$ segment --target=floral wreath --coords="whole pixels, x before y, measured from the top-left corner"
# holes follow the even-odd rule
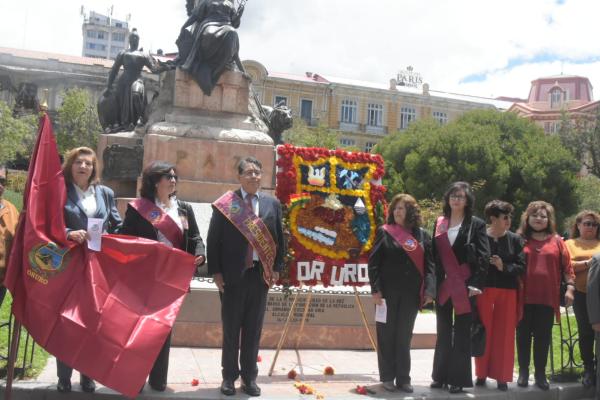
[[[326,286],[339,283],[341,278],[331,276],[345,268],[345,262],[353,265],[351,273],[356,275],[359,268],[362,274],[360,279],[351,277],[342,284],[359,286],[365,284],[366,264],[375,239],[376,227],[383,223],[386,210],[385,194],[386,188],[380,183],[384,173],[383,158],[377,154],[318,148],[303,148],[287,144],[277,147],[277,175],[276,195],[284,207],[284,222],[288,235],[288,252],[286,256],[286,273],[282,283],[297,286],[301,284],[312,286],[321,283]],[[304,267],[311,263],[319,268],[319,274],[299,277],[303,272],[297,269]]]

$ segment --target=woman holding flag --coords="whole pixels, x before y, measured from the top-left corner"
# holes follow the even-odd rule
[[[377,322],[378,360],[380,376],[384,389],[395,392],[396,387],[403,392],[412,393],[410,373],[411,362],[410,355],[410,347],[414,325],[418,310],[424,305],[432,302],[435,295],[435,287],[434,264],[431,249],[431,237],[420,227],[421,219],[419,207],[415,199],[407,194],[397,194],[392,200],[388,210],[387,223],[378,230],[375,244],[369,258],[369,279],[375,304],[387,306],[386,322]]]
[[[191,204],[175,199],[177,179],[175,165],[162,161],[154,161],[144,169],[142,176],[142,185],[140,191],[140,197],[130,202],[126,212],[122,230],[123,234],[141,237],[157,241],[167,246],[177,248],[196,256],[195,262],[198,267],[205,263],[205,247],[199,231]],[[154,390],[161,391],[166,390],[170,341],[170,334],[166,340],[154,364],[149,377],[149,384]]]
[[[62,170],[66,184],[67,198],[64,208],[64,216],[67,239],[82,244],[89,236],[87,232],[88,226],[88,218],[103,219],[103,231],[110,233],[117,231],[121,225],[121,219],[115,204],[113,191],[108,187],[98,184],[97,172],[98,170],[96,153],[88,147],[79,147],[69,151],[66,155]],[[71,391],[71,379],[73,368],[57,359],[57,374],[59,379],[56,390],[63,393]],[[83,392],[95,392],[95,381],[84,374],[80,374],[80,384]]]

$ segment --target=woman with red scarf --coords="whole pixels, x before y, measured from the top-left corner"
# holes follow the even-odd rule
[[[533,338],[533,347],[535,372],[534,376],[536,386],[545,392],[549,387],[545,372],[552,332],[553,318],[560,319],[560,290],[561,278],[567,283],[567,290],[565,296],[565,302],[568,307],[573,303],[575,287],[574,282],[574,274],[571,263],[570,254],[561,237],[556,234],[554,209],[551,204],[543,201],[534,201],[529,204],[521,219],[521,224],[518,232],[526,241],[525,250],[527,269],[523,282],[522,309],[522,318],[517,327],[517,347],[519,368],[518,387],[528,387],[531,346]]]
[[[431,388],[442,388],[449,384],[449,392],[453,394],[462,392],[464,387],[472,387],[471,349],[470,332],[473,316],[474,296],[482,293],[490,252],[484,221],[472,215],[475,198],[469,184],[465,182],[455,182],[449,187],[444,196],[443,216],[438,217],[435,229],[433,247],[436,265],[437,299],[436,304],[437,338],[434,357]]]
[[[392,200],[389,208],[387,223],[378,230],[375,244],[369,258],[369,276],[374,302],[379,305],[386,304],[387,314],[385,323],[377,322],[378,360],[380,378],[386,391],[400,390],[407,393],[413,393],[410,375],[411,360],[410,355],[410,347],[415,320],[421,306],[432,302],[435,295],[435,286],[434,265],[431,250],[431,237],[420,227],[421,219],[419,207],[415,199],[407,194],[397,194]]]

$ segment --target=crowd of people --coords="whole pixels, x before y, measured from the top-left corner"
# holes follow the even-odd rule
[[[386,321],[376,323],[379,374],[383,389],[412,393],[410,348],[416,316],[422,307],[434,303],[437,325],[437,340],[433,359],[431,388],[460,393],[466,388],[486,385],[488,378],[496,380],[498,389],[505,392],[513,379],[515,342],[518,362],[517,386],[528,387],[530,379],[531,350],[533,346],[533,381],[540,390],[549,390],[546,368],[554,321],[560,319],[560,307],[573,305],[579,331],[579,348],[584,369],[582,382],[587,388],[596,385],[597,371],[594,342],[600,328],[600,214],[586,209],[577,215],[567,242],[557,235],[554,207],[545,201],[532,201],[523,214],[516,234],[510,231],[514,208],[507,202],[494,200],[485,205],[484,220],[474,215],[475,199],[471,186],[465,182],[454,182],[443,196],[443,213],[437,219],[431,236],[424,230],[419,205],[410,194],[395,194],[389,205],[386,223],[377,229],[376,239],[370,255],[368,272],[374,302],[387,308]],[[67,239],[82,244],[88,237],[87,218],[103,219],[105,233],[118,233],[151,239],[194,255],[197,267],[209,260],[208,273],[213,276],[220,295],[223,333],[221,392],[226,396],[236,394],[235,381],[241,377],[241,390],[251,396],[259,396],[257,357],[269,286],[276,281],[283,266],[284,242],[281,205],[278,200],[260,190],[262,164],[253,157],[242,158],[238,166],[239,189],[225,194],[214,203],[205,248],[191,205],[176,198],[178,176],[175,165],[162,161],[154,161],[143,170],[140,196],[128,204],[124,219],[120,218],[112,189],[99,184],[97,158],[92,148],[80,147],[66,153],[63,169],[67,196],[64,212]],[[3,274],[18,220],[17,208],[2,197],[7,181],[7,169],[0,166],[0,279]],[[149,385],[155,390],[164,392],[167,382],[170,342],[169,334],[150,372]],[[57,359],[58,392],[71,392],[72,368]],[[473,326],[482,325],[486,333],[475,358],[475,376],[472,371],[472,357],[475,351]],[[80,384],[83,391],[95,392],[95,382],[81,373]],[[0,285],[0,305],[6,290]],[[248,229],[248,217],[255,228]]]
[[[437,218],[431,239],[422,228],[419,207],[414,198],[407,194],[398,194],[390,201],[388,222],[379,228],[376,241],[369,260],[369,275],[374,303],[381,304],[385,299],[388,309],[388,319],[377,324],[379,373],[384,390],[413,392],[410,382],[410,345],[416,314],[421,306],[435,299],[437,338],[434,356],[431,389],[446,389],[450,393],[460,393],[469,387],[486,385],[488,378],[496,380],[498,390],[506,391],[513,378],[515,347],[518,361],[518,387],[528,387],[530,379],[531,349],[533,344],[533,375],[535,386],[544,391],[550,390],[545,368],[551,343],[553,322],[560,320],[560,307],[573,305],[580,337],[579,346],[584,369],[582,382],[585,387],[595,386],[597,369],[594,352],[595,332],[600,332],[600,214],[586,209],[577,215],[567,241],[557,234],[554,207],[545,201],[532,201],[522,215],[516,234],[510,231],[514,208],[511,204],[500,200],[489,201],[484,210],[485,221],[473,215],[475,199],[470,184],[456,181],[448,187],[443,199],[443,214]],[[474,327],[483,325],[485,335],[477,335]],[[475,357],[475,380],[472,373],[472,357]]]

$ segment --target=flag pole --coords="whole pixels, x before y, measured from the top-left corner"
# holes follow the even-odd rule
[[[20,339],[22,325],[15,317],[13,325],[13,334],[12,336],[7,365],[7,372],[5,392],[5,400],[11,400],[12,396],[12,386],[14,379],[14,374]],[[43,100],[39,107],[42,114],[46,114],[48,107],[47,101],[48,99],[48,89],[43,89]]]

